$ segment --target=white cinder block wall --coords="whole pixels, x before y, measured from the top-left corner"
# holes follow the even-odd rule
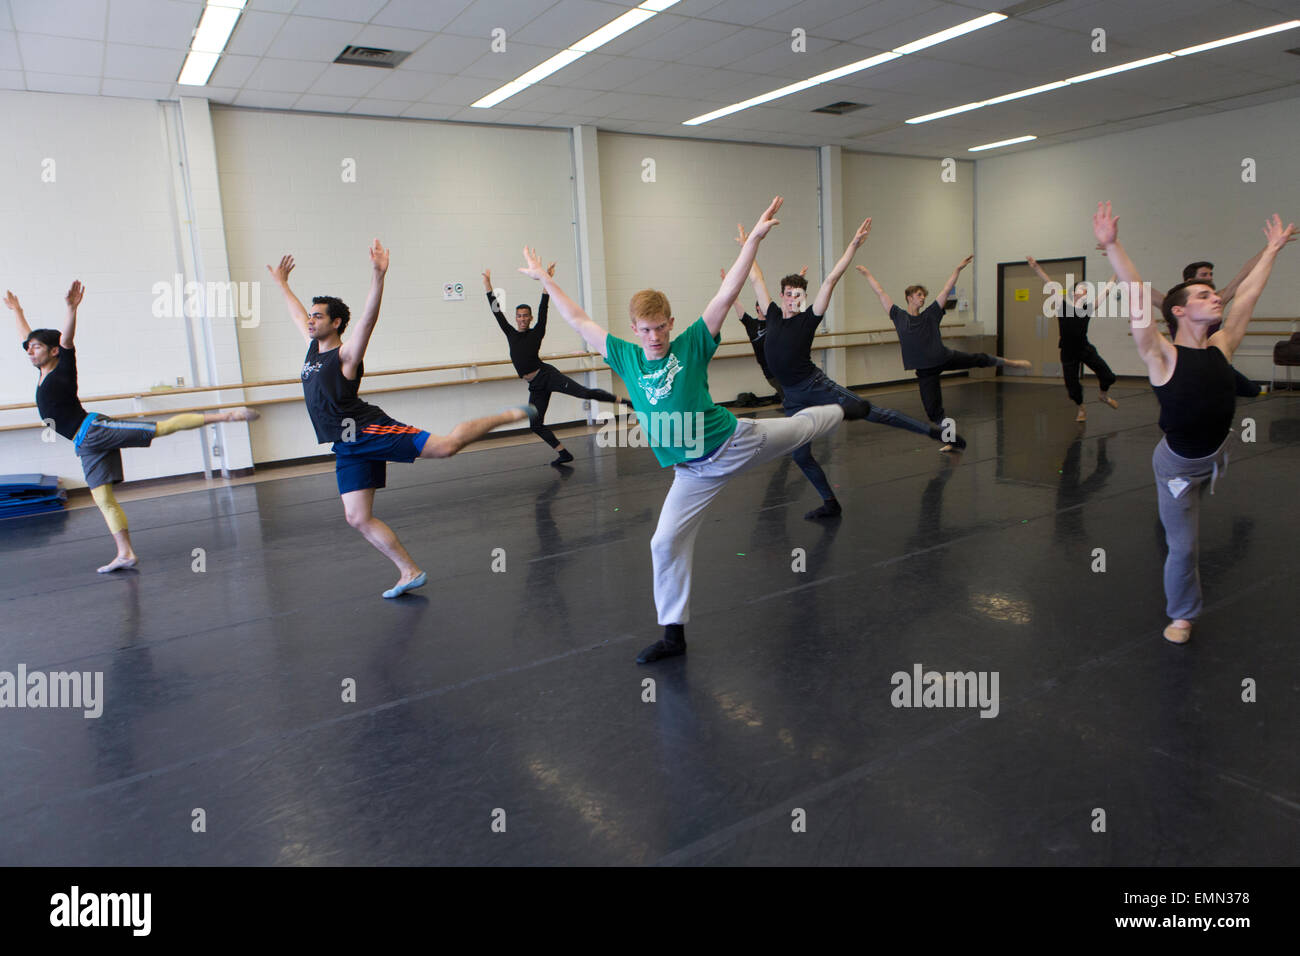
[[[1216,280],[1223,285],[1265,244],[1262,228],[1266,216],[1277,211],[1288,221],[1300,220],[1300,100],[1290,100],[1094,138],[1076,143],[978,160],[976,195],[977,227],[978,309],[991,333],[996,330],[996,264],[1032,255],[1044,258],[1086,256],[1088,279],[1101,282],[1111,274],[1105,256],[1096,250],[1090,219],[1098,200],[1111,200],[1120,219],[1120,237],[1144,278],[1163,291],[1180,281],[1183,265],[1201,259],[1214,262]],[[1300,242],[1282,251],[1255,315],[1289,317],[1300,315]],[[1117,373],[1145,375],[1124,320],[1093,320],[1088,336]],[[1251,378],[1270,378],[1272,337],[1239,351],[1233,363]],[[1248,157],[1256,161],[1256,182],[1242,182],[1242,160]]]
[[[759,258],[772,295],[780,295],[775,285],[783,275],[808,264],[811,285],[815,287],[819,267],[817,150],[813,149],[692,141],[601,132],[599,144],[609,311],[607,328],[620,338],[631,339],[628,303],[634,292],[651,287],[666,293],[674,311],[675,334],[698,318],[721,284],[719,270],[732,264],[741,247],[734,241],[738,221],[749,229],[776,194],[785,197],[778,224],[760,247]],[[766,395],[770,390],[748,345],[722,348],[709,369],[710,391],[716,401],[731,401],[743,390]],[[722,330],[723,341],[748,339],[733,310]],[[748,284],[738,301],[752,313],[755,298]],[[646,158],[654,160],[655,182],[645,182],[642,175]]]
[[[81,396],[114,394],[192,378],[183,319],[153,317],[153,286],[180,271],[166,139],[159,105],[149,100],[0,91],[0,113],[5,119],[5,145],[0,151],[0,214],[5,224],[5,240],[0,245],[0,286],[18,294],[31,327],[59,327],[65,314],[64,295],[74,278],[86,284],[86,296],[79,310],[76,343]],[[62,477],[69,487],[85,487],[84,477],[71,443],[61,437],[47,444],[40,428],[0,432],[0,473],[43,473]],[[153,448],[123,451],[124,469],[128,481],[195,472],[203,468],[199,432],[190,432],[159,440]],[[33,403],[37,373],[18,346],[10,311],[0,317],[10,331],[9,346],[0,350],[0,404]],[[94,406],[108,414],[193,405],[194,394]],[[0,424],[35,422],[35,409],[0,412]],[[53,170],[53,181],[42,181],[42,169]]]
[[[570,132],[220,109],[213,116],[232,281],[262,281],[262,320],[256,328],[238,330],[245,381],[297,378],[307,348],[265,269],[287,252],[297,259],[291,287],[306,304],[313,295],[336,295],[349,305],[355,322],[364,306],[370,274],[367,246],[377,236],[393,251],[380,319],[368,349],[362,394],[393,417],[444,434],[458,422],[525,401],[528,388],[519,381],[375,394],[376,389],[461,378],[459,371],[376,377],[384,369],[509,358],[507,343],[487,307],[480,272],[490,266],[495,285],[506,290],[507,317],[520,300],[537,307],[541,286],[517,273],[525,243],[558,262],[557,277],[577,294]],[[254,431],[254,458],[261,463],[329,452],[316,443],[297,385],[259,390],[256,397],[297,396],[296,402],[262,407],[266,416]],[[542,355],[582,350],[581,341],[553,311]],[[558,422],[585,418],[579,401],[556,395],[547,420]],[[465,301],[443,301],[443,282],[463,282]],[[482,369],[484,376],[514,375],[507,363]],[[348,160],[355,163],[355,182],[343,177]]]
[[[896,304],[905,309],[904,290],[910,284],[923,284],[935,297],[954,267],[974,250],[974,163],[958,161],[953,182],[942,181],[940,160],[842,152],[844,240],[846,244],[865,217],[872,217],[872,232],[853,261],[867,266]],[[893,327],[865,278],[852,265],[835,293],[845,307],[846,329],[888,330],[890,343],[848,349],[844,383],[853,385],[912,378],[914,373],[904,370]],[[943,322],[944,327],[975,322],[973,264],[961,273],[955,292],[968,296],[972,308],[964,312],[950,312]],[[944,332],[949,346],[961,350],[972,348],[956,333]]]

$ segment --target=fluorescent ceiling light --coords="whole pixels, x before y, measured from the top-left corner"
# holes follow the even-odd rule
[[[1300,20],[1293,20],[1257,30],[1119,65],[1114,67],[1079,75],[1044,85],[908,119],[906,124],[919,124],[963,112],[1053,90],[1161,62],[1180,56],[1184,56],[1300,27]]]
[[[897,54],[910,54],[982,28],[1008,18],[1002,13],[991,13],[986,15],[920,39],[894,49]]]
[[[1076,84],[1165,61],[1173,58],[1173,54],[1165,53],[1151,57],[1126,63],[1100,70],[1067,78],[1064,82],[1068,84]]]
[[[209,0],[203,11],[200,21],[191,41],[190,49],[178,79],[178,84],[199,86],[206,85],[231,35],[245,5],[245,0]]]
[[[687,126],[696,126],[733,113],[861,71],[982,28],[1007,18],[1004,14],[991,13],[917,40],[889,51],[815,76],[808,79],[691,119],[681,123]]]
[[[1173,56],[1185,56],[1228,45],[1295,28],[1300,26],[1300,20],[1293,20],[1287,22],[1207,43],[1174,51]]]
[[[471,108],[490,108],[509,98],[646,21],[654,17],[658,13],[676,4],[680,0],[647,0],[634,9],[623,14],[517,78],[470,104]]]
[[[973,152],[998,148],[1029,141],[1036,140],[1037,137],[1033,135],[1027,135],[1019,137],[969,148],[968,151]]]
[[[184,85],[203,86],[207,83],[220,57],[218,53],[208,53],[191,51],[187,56],[178,79],[179,84]]]

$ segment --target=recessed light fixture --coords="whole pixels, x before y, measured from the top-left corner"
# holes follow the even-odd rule
[[[818,85],[861,71],[975,31],[1007,19],[1004,14],[990,13],[893,49],[889,52],[879,54],[786,86],[732,105],[684,121],[682,125],[697,126],[727,115],[787,96]]]
[[[593,51],[679,2],[679,0],[648,0],[613,20],[532,69],[474,102],[470,107],[484,109],[493,107]]]
[[[193,35],[189,51],[177,81],[182,85],[202,86],[206,85],[222,53],[245,6],[246,0],[207,0],[199,24]]]
[[[1130,70],[1232,44],[1300,27],[1300,20],[1292,20],[1256,30],[1126,63],[1032,88],[923,115],[906,120],[906,124],[918,124],[943,118],[947,116],[1049,91]]]

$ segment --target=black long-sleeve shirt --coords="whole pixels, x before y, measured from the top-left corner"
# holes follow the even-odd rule
[[[506,320],[493,293],[486,292],[489,305],[501,329],[507,336],[511,360],[518,375],[522,377],[538,370],[542,365],[539,355],[541,344],[545,334],[549,300],[549,294],[543,293],[537,313],[537,322],[525,332],[521,332]]]

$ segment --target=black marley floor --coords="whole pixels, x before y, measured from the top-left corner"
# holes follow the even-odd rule
[[[1115,388],[1119,411],[1091,402],[1089,424],[1077,427],[1063,387],[996,380],[946,388],[946,402],[972,447],[959,461],[906,432],[853,422],[815,446],[847,511],[830,527],[803,521],[817,496],[788,459],[736,478],[712,506],[698,543],[689,656],[644,668],[632,660],[656,636],[648,544],[670,476],[645,448],[598,448],[594,438],[571,440],[576,467],[559,474],[541,443],[394,466],[376,507],[431,575],[430,587],[395,602],[379,597],[397,575],[344,521],[331,473],[127,503],[140,569],[105,577],[93,573],[112,548],[95,509],[0,523],[1,670],[103,672],[103,716],[89,720],[76,710],[0,709],[0,864],[731,864],[1176,865],[1291,864],[1300,833],[1294,556],[1300,455],[1300,398],[1278,394],[1237,405],[1256,427],[1203,507],[1201,564],[1207,607],[1187,647],[1163,642],[1162,547],[1150,464],[1158,412],[1149,387],[1131,380]],[[982,719],[979,707],[895,708],[893,673],[925,670],[998,674],[998,715]],[[883,401],[919,416],[919,396],[904,390]],[[494,549],[504,549],[505,572],[493,572]],[[1258,701],[1241,699],[1250,678]]]

